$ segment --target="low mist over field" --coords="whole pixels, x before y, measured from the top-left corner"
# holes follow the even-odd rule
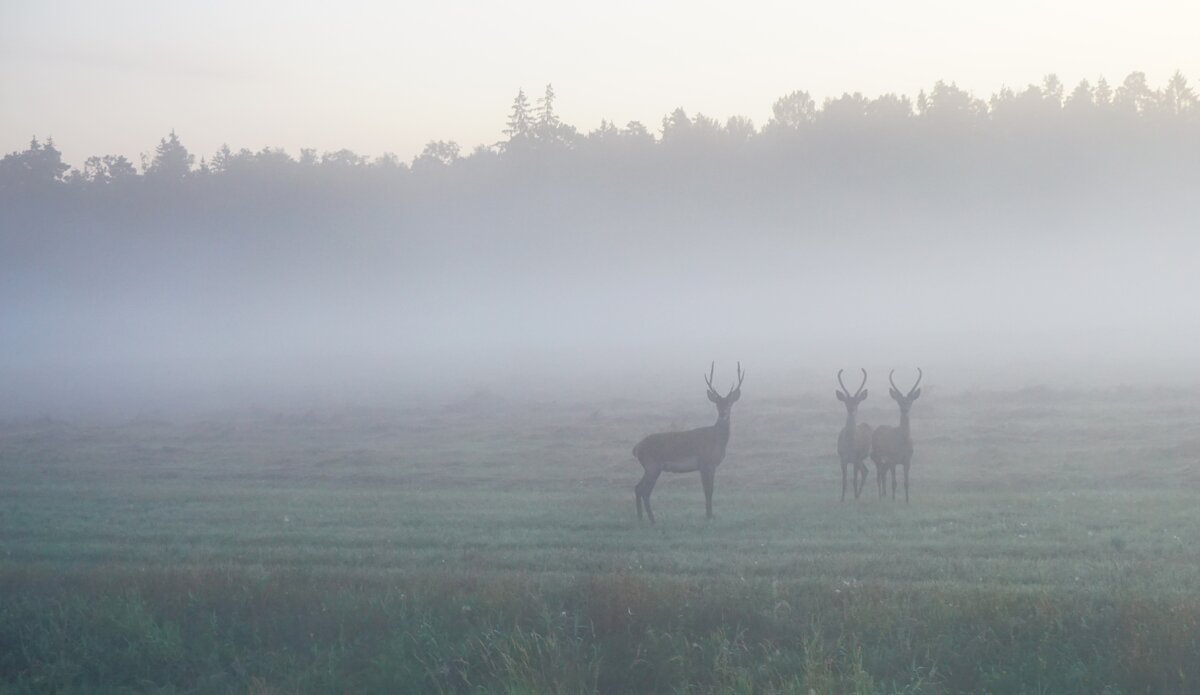
[[[255,3],[0,2],[0,693],[420,693],[777,695],[1192,694],[1200,691],[1200,318],[1200,68],[1198,3],[945,3],[648,2]]]
[[[53,411],[85,404],[156,407],[369,399],[460,389],[607,389],[693,373],[713,358],[752,364],[764,391],[827,389],[830,371],[844,365],[927,366],[945,389],[1195,383],[1200,331],[1188,308],[1200,285],[1193,266],[1200,244],[1193,192],[1200,183],[1200,118],[1194,91],[1182,73],[1156,86],[1137,72],[1111,86],[1102,79],[1066,87],[1051,74],[1039,85],[978,96],[943,81],[915,95],[844,96],[818,104],[803,90],[781,96],[764,125],[735,117],[722,122],[680,108],[655,123],[578,128],[559,119],[554,89],[495,106],[498,143],[466,154],[454,142],[432,142],[411,162],[339,151],[188,150],[186,133],[172,133],[143,155],[142,171],[117,155],[65,163],[50,139],[8,155],[0,166],[0,265],[5,412]]]

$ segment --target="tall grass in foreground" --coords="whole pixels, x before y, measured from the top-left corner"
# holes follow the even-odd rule
[[[816,693],[1187,693],[1200,688],[1200,597],[1024,590],[993,587],[927,590],[859,583],[835,589],[809,582],[678,579],[620,574],[557,577],[457,572],[418,575],[338,574],[235,568],[188,570],[100,567],[78,570],[0,568],[0,690],[7,692],[447,692],[570,693],[604,692]]]

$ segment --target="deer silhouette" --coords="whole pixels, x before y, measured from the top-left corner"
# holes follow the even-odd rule
[[[909,473],[913,452],[913,446],[911,437],[909,412],[913,403],[919,398],[921,392],[919,386],[923,374],[918,367],[918,379],[911,389],[905,394],[898,389],[893,380],[894,370],[888,375],[891,384],[890,395],[898,403],[900,410],[900,423],[898,427],[880,426],[873,433],[872,440],[871,457],[876,467],[880,498],[885,497],[886,474],[890,469],[892,478],[892,500],[896,497],[896,466],[904,466],[904,488],[906,505],[909,498]]]
[[[853,395],[842,381],[843,370],[839,370],[837,377],[842,390],[834,392],[836,396],[845,406],[847,415],[845,425],[839,434],[837,448],[841,464],[842,480],[841,502],[846,501],[847,467],[853,467],[853,477],[852,484],[855,500],[859,497],[868,475],[868,470],[864,462],[870,453],[872,444],[872,429],[870,425],[863,423],[856,424],[857,408],[868,396],[869,390],[864,389],[867,379],[867,370],[862,369],[863,381]]]
[[[712,519],[712,501],[715,471],[724,458],[730,435],[730,414],[733,404],[739,401],[744,375],[738,362],[737,382],[724,397],[713,388],[712,379],[715,368],[714,361],[705,380],[708,387],[707,396],[717,407],[717,419],[714,425],[678,432],[667,432],[648,435],[633,448],[633,454],[644,468],[643,478],[635,485],[638,519],[643,519],[643,506],[651,524],[655,521],[649,497],[661,472],[679,473],[700,472],[706,500],[706,518]]]

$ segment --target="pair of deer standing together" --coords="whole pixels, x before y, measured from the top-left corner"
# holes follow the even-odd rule
[[[853,465],[853,487],[856,500],[865,484],[869,472],[864,462],[869,455],[876,468],[879,497],[884,498],[886,491],[886,474],[891,471],[892,499],[896,497],[896,467],[903,466],[905,500],[908,504],[909,474],[913,452],[909,421],[909,412],[913,403],[921,394],[919,386],[923,373],[918,367],[918,379],[906,395],[898,389],[893,381],[894,369],[889,373],[890,395],[900,407],[900,426],[880,426],[874,429],[866,423],[856,423],[857,409],[860,403],[866,399],[869,391],[865,389],[868,373],[862,368],[863,381],[853,396],[842,381],[842,369],[838,373],[838,382],[842,389],[835,394],[845,406],[847,414],[846,423],[838,438],[838,450],[842,471],[842,502],[846,497],[847,468]]]
[[[665,471],[675,473],[700,472],[706,500],[706,517],[711,518],[715,470],[724,458],[730,435],[730,414],[733,404],[739,399],[745,375],[738,362],[737,382],[724,397],[712,387],[715,362],[706,380],[708,399],[717,406],[718,416],[715,425],[679,432],[668,432],[649,435],[633,448],[633,454],[644,468],[643,478],[635,486],[638,519],[643,519],[643,508],[651,523],[655,521],[649,497],[660,474]],[[839,436],[838,450],[842,465],[843,489],[841,500],[845,499],[847,467],[854,466],[853,483],[856,499],[865,485],[867,474],[865,459],[869,456],[876,465],[880,497],[884,495],[886,472],[891,469],[893,500],[896,488],[895,467],[904,467],[905,500],[908,501],[908,476],[913,450],[909,427],[909,409],[920,394],[921,370],[915,385],[904,395],[892,381],[894,370],[889,375],[892,397],[900,405],[901,419],[899,427],[881,426],[873,430],[868,424],[855,424],[858,405],[868,397],[865,388],[867,375],[864,368],[862,384],[852,396],[842,382],[840,369],[837,378],[842,388],[836,395],[846,406],[847,422]]]

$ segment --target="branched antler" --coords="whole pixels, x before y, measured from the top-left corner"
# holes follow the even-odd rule
[[[865,386],[867,379],[867,373],[865,368],[861,369],[863,377],[862,382],[856,391],[851,396],[851,393],[842,380],[842,374],[844,370],[839,370],[838,375],[838,381],[845,395],[852,398],[856,398],[862,391]]]
[[[918,378],[916,382],[909,390],[906,397],[911,397],[918,387],[923,377],[923,371],[918,367]],[[889,374],[889,381],[893,389],[898,393],[903,393],[895,384],[893,378],[894,372],[894,368]]]
[[[741,386],[744,379],[745,373],[743,372],[739,361],[737,364],[737,370],[738,380],[736,385],[731,387],[729,392],[726,397],[730,396],[735,391],[739,391]]]

